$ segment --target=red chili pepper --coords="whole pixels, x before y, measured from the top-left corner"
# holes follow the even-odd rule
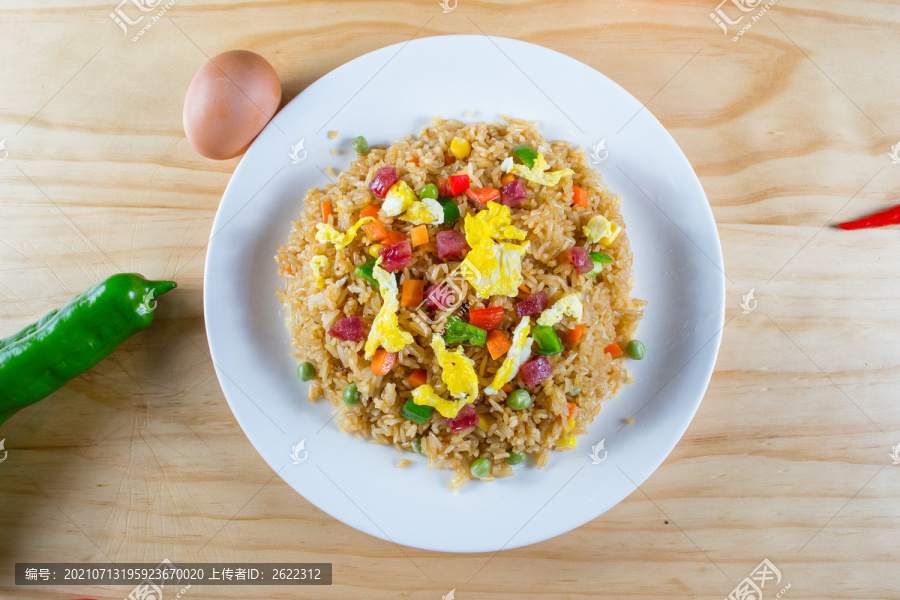
[[[880,227],[900,223],[900,204],[886,210],[864,217],[860,219],[839,224],[838,227],[847,230],[851,230]]]

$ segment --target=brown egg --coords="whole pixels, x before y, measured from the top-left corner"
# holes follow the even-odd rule
[[[223,52],[214,57],[195,74],[188,88],[183,109],[183,123],[186,137],[197,152],[208,158],[220,160],[233,158],[245,152],[251,143],[277,111],[281,98],[281,85],[274,68],[262,57],[252,52],[241,50]]]

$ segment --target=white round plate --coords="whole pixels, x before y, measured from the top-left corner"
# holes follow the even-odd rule
[[[495,551],[545,540],[590,521],[630,494],[659,466],[681,438],[699,405],[714,367],[724,316],[724,279],[721,250],[711,209],[695,173],[674,140],[648,110],[610,79],[574,59],[539,46],[510,39],[481,36],[446,36],[421,39],[373,51],[330,72],[293,99],[261,133],[239,164],[225,192],[212,229],[205,271],[204,308],[211,354],[222,389],[242,429],[265,460],[287,483],[324,512],[366,533],[402,545],[447,552]],[[428,469],[424,458],[360,440],[339,431],[327,401],[307,402],[307,386],[299,381],[275,288],[281,287],[273,257],[300,211],[300,200],[308,188],[329,183],[328,166],[340,173],[354,158],[349,141],[361,134],[372,144],[388,144],[429,124],[431,115],[485,122],[508,115],[535,121],[543,135],[595,149],[595,165],[613,191],[622,195],[624,216],[634,256],[635,296],[649,301],[639,333],[647,348],[647,359],[628,364],[636,381],[604,405],[604,410],[571,452],[553,453],[549,465],[540,471],[527,461],[511,477],[488,483],[471,482],[456,494],[445,487],[452,472]],[[411,458],[415,462],[404,470],[396,467],[399,458]]]

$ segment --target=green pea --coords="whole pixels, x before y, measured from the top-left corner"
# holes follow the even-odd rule
[[[634,360],[642,360],[646,354],[646,349],[644,345],[641,341],[635,339],[628,342],[625,349],[625,352],[628,357]]]
[[[342,398],[344,403],[348,405],[354,405],[360,401],[360,395],[356,384],[352,383],[345,387],[342,393]]]
[[[427,198],[437,200],[439,196],[439,191],[436,185],[429,183],[420,190],[418,194],[420,199],[425,199]]]
[[[421,441],[421,437],[417,437],[411,440],[411,447],[415,453],[421,455],[422,453]]]
[[[351,145],[354,151],[359,155],[363,156],[367,155],[370,149],[369,145],[365,137],[359,136],[352,141]]]
[[[532,399],[528,391],[521,389],[517,389],[509,393],[506,399],[506,405],[513,410],[523,410],[529,408],[532,404]]]
[[[525,453],[520,453],[509,450],[509,456],[505,459],[508,464],[513,466],[522,463],[526,457]]]
[[[490,474],[491,468],[491,463],[486,457],[482,457],[473,461],[470,466],[470,471],[473,477],[480,479]]]
[[[300,364],[298,367],[297,373],[300,380],[305,382],[310,380],[316,377],[317,371],[315,367],[312,363],[307,361]]]

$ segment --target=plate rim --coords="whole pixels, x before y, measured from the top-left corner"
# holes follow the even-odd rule
[[[683,437],[694,418],[708,390],[718,357],[724,330],[726,291],[722,246],[711,204],[696,172],[681,148],[669,132],[649,109],[641,103],[626,89],[600,71],[573,57],[547,47],[517,39],[477,34],[453,34],[422,37],[393,44],[372,50],[339,65],[307,86],[279,111],[252,143],[235,168],[224,191],[211,228],[204,267],[203,288],[203,303],[205,327],[212,360],[220,388],[233,415],[250,443],[267,464],[290,487],[307,501],[341,523],[388,542],[431,551],[454,553],[469,553],[505,550],[530,545],[559,536],[596,519],[634,493],[659,467],[671,454]],[[697,398],[691,402],[690,411],[684,410],[677,426],[670,429],[677,432],[677,438],[658,460],[647,461],[636,477],[630,478],[635,488],[595,514],[546,535],[537,535],[518,543],[497,548],[491,545],[476,545],[463,549],[447,548],[428,544],[394,540],[345,515],[338,516],[329,506],[313,501],[293,485],[266,457],[250,436],[238,409],[226,391],[226,384],[216,359],[219,351],[214,343],[209,319],[210,289],[210,266],[214,258],[214,238],[228,223],[219,227],[223,215],[222,206],[239,178],[248,167],[247,158],[263,137],[266,129],[271,129],[279,116],[309,90],[329,84],[331,80],[340,77],[340,72],[357,61],[376,53],[387,53],[394,48],[398,53],[409,44],[430,43],[450,38],[486,38],[494,44],[522,45],[555,55],[557,59],[571,62],[594,73],[641,105],[644,113],[662,130],[676,152],[675,158],[690,171],[693,189],[705,202],[702,213],[713,234],[716,252],[713,257],[706,256],[723,274],[715,281],[721,293],[715,308],[717,332],[700,349],[713,343],[713,348],[702,365],[703,383],[697,390]],[[324,130],[335,118],[339,111],[322,126]]]

